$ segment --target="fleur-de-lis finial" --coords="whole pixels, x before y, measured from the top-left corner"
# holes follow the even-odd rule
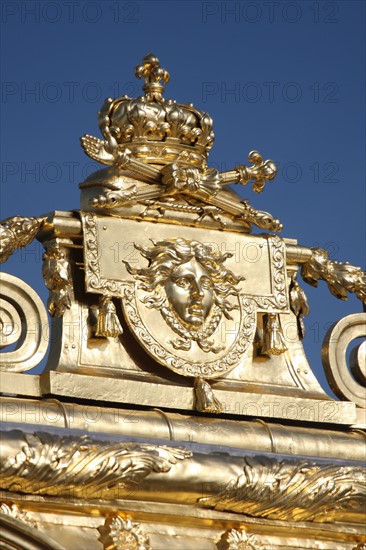
[[[168,71],[161,67],[159,59],[151,53],[149,53],[144,57],[141,65],[136,66],[135,71],[135,76],[138,78],[144,78],[145,82],[143,88],[146,98],[150,101],[154,100],[161,101],[162,99],[162,94],[164,90],[164,86],[160,83],[161,81],[165,84],[169,81],[170,77]]]

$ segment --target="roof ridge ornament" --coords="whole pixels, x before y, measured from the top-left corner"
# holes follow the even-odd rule
[[[234,193],[225,189],[228,184],[246,185],[251,181],[255,193],[262,193],[266,183],[275,179],[277,168],[273,160],[264,160],[259,151],[251,151],[248,156],[249,166],[241,165],[222,173],[207,166],[207,156],[214,142],[213,122],[209,114],[198,110],[191,104],[179,104],[174,100],[162,98],[164,86],[169,80],[170,76],[167,70],[161,67],[159,59],[150,52],[135,69],[136,78],[143,78],[145,95],[133,99],[126,96],[116,99],[108,98],[98,114],[98,123],[105,140],[86,134],[80,140],[86,154],[98,162],[113,167],[114,172],[119,174],[121,185],[112,187],[108,181],[101,181],[99,173],[97,182],[93,183],[94,174],[80,185],[82,192],[82,206],[84,210],[106,210],[108,214],[118,215],[120,208],[131,208],[138,203],[148,207],[140,212],[144,215],[155,206],[159,213],[164,206],[161,202],[169,202],[167,210],[187,213],[189,209],[195,208],[197,213],[196,221],[199,225],[205,218],[209,218],[218,224],[221,229],[238,229],[248,233],[252,224],[264,229],[276,232],[283,230],[281,222],[270,214],[253,208]],[[134,185],[125,187],[121,181],[126,177],[133,177]],[[171,214],[172,219],[180,218],[180,214]],[[96,193],[91,192],[93,186],[98,188]],[[174,196],[174,209],[170,208]]]
[[[356,405],[364,408],[364,372],[361,365],[364,347],[358,349],[351,376],[345,377],[344,354],[350,337],[359,337],[362,319],[351,319],[340,325],[342,340],[323,349],[324,360],[336,392],[353,403],[331,403],[307,363],[300,341],[304,336],[303,318],[309,311],[305,294],[295,279],[300,265],[304,281],[314,285],[324,279],[333,295],[345,300],[349,291],[366,301],[366,274],[360,268],[328,259],[326,251],[297,246],[297,241],[266,233],[250,235],[251,224],[268,231],[280,231],[283,225],[269,213],[253,209],[249,202],[228,188],[228,184],[253,184],[253,191],[261,193],[267,181],[275,179],[277,167],[254,150],[248,156],[248,166],[240,165],[224,173],[207,166],[206,159],[213,142],[212,121],[209,115],[192,106],[161,98],[164,86],[169,76],[156,57],[150,53],[136,69],[137,76],[144,79],[145,95],[132,99],[127,96],[106,101],[98,116],[103,139],[86,135],[81,141],[87,155],[109,167],[91,174],[81,185],[81,210],[66,213],[57,211],[39,218],[15,217],[0,223],[0,263],[36,238],[44,244],[42,275],[50,292],[49,314],[63,320],[52,325],[52,348],[41,391],[56,395],[76,396],[73,376],[90,376],[91,384],[78,383],[77,398],[142,406],[246,416],[254,403],[256,416],[297,421],[349,425],[359,422]],[[8,340],[11,328],[11,345],[18,344],[13,333],[20,322],[20,312],[9,303],[0,322],[0,337]],[[24,371],[24,360],[19,368],[14,357],[6,362],[0,355],[0,370]],[[262,406],[270,393],[278,398],[279,410]],[[103,392],[95,392],[94,381],[106,378]],[[75,324],[75,335],[67,329]],[[64,329],[60,340],[59,327]]]

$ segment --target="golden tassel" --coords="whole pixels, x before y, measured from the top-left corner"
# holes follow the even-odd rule
[[[267,355],[279,355],[283,353],[288,349],[285,343],[284,337],[280,325],[278,315],[272,313],[268,313],[263,316],[263,340],[262,344],[261,353]]]
[[[99,301],[99,312],[97,322],[95,335],[101,337],[115,337],[123,333],[123,330],[117,315],[115,306],[110,297],[106,296],[100,296]]]
[[[222,406],[220,402],[214,395],[213,391],[211,387],[204,379],[200,378],[196,378],[194,382],[195,394],[195,409],[201,412],[216,413],[222,413]]]

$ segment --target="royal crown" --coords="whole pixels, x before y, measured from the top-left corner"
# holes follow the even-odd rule
[[[91,174],[80,186],[82,193],[82,208],[143,217],[154,207],[160,209],[158,216],[168,219],[167,210],[172,212],[171,219],[175,221],[177,211],[180,223],[188,211],[192,213],[193,219],[183,219],[195,224],[208,217],[222,228],[237,226],[249,232],[251,222],[264,230],[281,231],[282,224],[268,213],[254,209],[233,192],[224,188],[230,184],[246,185],[251,181],[255,192],[260,193],[264,190],[266,182],[274,180],[277,170],[272,160],[264,160],[258,151],[251,151],[247,157],[252,166],[238,165],[233,169],[222,173],[207,166],[207,157],[215,139],[212,129],[213,122],[209,115],[194,108],[192,104],[184,105],[163,98],[164,85],[169,79],[169,73],[161,67],[158,58],[149,53],[135,69],[136,76],[145,80],[143,88],[145,95],[135,99],[126,96],[118,99],[107,99],[99,113],[99,125],[105,140],[86,134],[80,140],[86,155],[112,168]],[[218,216],[219,211],[227,220]]]
[[[144,78],[145,83],[143,89],[145,95],[132,99],[127,96],[115,99],[108,98],[98,114],[98,121],[101,132],[107,140],[112,136],[116,141],[121,152],[128,148],[136,159],[140,159],[150,164],[164,165],[175,162],[183,166],[205,167],[208,153],[214,143],[214,135],[212,130],[213,122],[209,115],[194,108],[192,104],[180,104],[173,100],[163,98],[164,85],[168,82],[170,77],[168,72],[160,66],[159,58],[150,53],[144,57],[142,64],[136,67],[135,74],[138,78]]]

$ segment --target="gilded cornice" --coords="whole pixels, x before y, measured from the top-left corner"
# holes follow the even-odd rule
[[[328,522],[343,521],[362,523],[366,493],[366,470],[362,464],[341,461],[337,463],[309,458],[241,452],[223,448],[189,443],[184,447],[163,445],[159,442],[139,443],[95,439],[87,435],[78,436],[40,432],[26,433],[18,429],[2,433],[1,463],[0,474],[2,487],[8,492],[86,500],[97,498],[99,502],[129,498],[161,502],[184,503],[188,505],[237,513],[252,517],[291,521]]]

